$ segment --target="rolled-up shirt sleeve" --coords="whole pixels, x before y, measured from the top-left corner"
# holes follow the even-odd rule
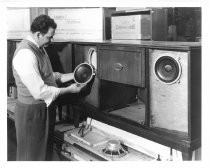
[[[53,75],[55,79],[56,83],[60,83],[60,79],[63,74],[59,72],[53,72]]]
[[[20,78],[23,83],[27,88],[31,94],[34,98],[35,99],[39,99],[44,100],[48,107],[55,99],[56,99],[60,92],[60,89],[56,87],[46,85],[42,79],[38,69],[38,63],[36,57],[30,50],[26,49],[21,49],[16,55],[13,60],[13,66]],[[58,77],[59,76],[57,73],[57,76],[55,75],[54,77]]]

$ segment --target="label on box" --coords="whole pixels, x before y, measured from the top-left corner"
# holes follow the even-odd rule
[[[115,16],[111,18],[112,28],[112,39],[151,39],[151,16],[149,15],[131,15],[127,16]]]

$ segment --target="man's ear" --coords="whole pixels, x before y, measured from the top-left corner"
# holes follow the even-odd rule
[[[39,31],[35,33],[35,35],[37,38],[38,40],[40,38],[42,34],[41,35],[41,31],[40,33]]]

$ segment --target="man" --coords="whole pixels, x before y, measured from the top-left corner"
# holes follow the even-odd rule
[[[52,40],[57,26],[53,19],[46,15],[41,15],[35,18],[31,26],[31,33],[20,44],[16,50],[13,59],[13,73],[16,82],[18,93],[18,100],[15,109],[15,122],[17,142],[17,160],[51,160],[53,148],[53,139],[55,116],[56,116],[55,109],[55,101],[58,96],[68,93],[78,93],[85,85],[79,85],[75,83],[65,88],[58,88],[56,83],[60,82],[64,83],[73,79],[73,73],[68,74],[54,73],[51,66],[50,61],[44,49]]]

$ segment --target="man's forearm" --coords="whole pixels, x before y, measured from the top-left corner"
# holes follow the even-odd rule
[[[59,96],[69,93],[71,93],[71,91],[67,88],[60,88],[60,91]]]
[[[60,78],[59,79],[61,83],[64,83],[74,79],[73,74],[74,73],[68,73],[66,74],[62,74]]]

